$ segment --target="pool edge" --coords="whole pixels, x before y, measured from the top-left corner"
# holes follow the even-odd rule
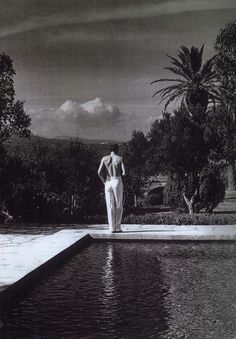
[[[0,292],[0,321],[9,313],[11,309],[15,307],[25,296],[30,289],[31,289],[47,275],[64,264],[68,260],[75,254],[80,252],[87,247],[93,242],[93,238],[89,234],[85,234],[83,237],[76,241],[71,245],[66,248],[39,266],[37,267],[17,281],[10,285]]]

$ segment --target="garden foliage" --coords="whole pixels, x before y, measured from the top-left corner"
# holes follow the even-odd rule
[[[195,211],[204,210],[210,212],[224,197],[224,183],[221,175],[230,146],[228,136],[231,131],[232,123],[230,116],[225,116],[224,112],[219,107],[208,110],[200,122],[196,121],[185,105],[174,111],[173,115],[164,112],[162,119],[156,120],[151,127],[149,135],[150,145],[153,160],[154,164],[153,168],[167,174],[168,180],[164,193],[164,202],[174,209],[186,210],[186,206],[185,196],[189,202],[192,198],[192,203]]]
[[[104,212],[104,207],[102,192],[102,186],[97,175],[97,169],[99,161],[96,152],[76,140],[55,142],[45,139],[32,136],[30,140],[21,140],[13,141],[8,147],[8,155],[4,164],[1,168],[5,174],[5,178],[2,184],[2,192],[5,192],[4,198],[5,204],[10,213],[17,219],[24,221],[46,221],[81,220],[84,215],[89,215],[103,211]]]
[[[227,24],[224,28],[220,30],[215,42],[215,49],[217,53],[215,60],[215,67],[219,85],[218,92],[218,100],[220,103],[226,114],[231,115],[233,119],[234,127],[234,134],[230,136],[231,146],[231,154],[230,152],[227,159],[228,163],[228,190],[236,190],[236,171],[235,167],[236,153],[236,21],[232,21]]]

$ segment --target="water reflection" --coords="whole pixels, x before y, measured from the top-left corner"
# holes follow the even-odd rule
[[[232,339],[236,337],[236,320],[235,316],[236,302],[236,244],[214,243],[210,244],[118,243],[94,244],[72,259],[70,263],[60,269],[41,284],[11,313],[8,319],[6,328],[1,333],[0,337],[5,339],[12,338],[28,339],[37,338],[110,338],[151,338],[176,339],[180,338],[191,339]]]
[[[115,268],[114,247],[112,245],[108,245],[106,251],[105,263],[102,269],[103,270],[102,281],[102,289],[100,298],[102,306],[101,309],[101,315],[102,319],[106,320],[106,324],[103,329],[110,333],[115,333],[116,324],[119,320],[119,306],[118,304],[119,296],[115,282],[114,272]]]
[[[114,337],[121,338],[129,336],[139,338],[149,337],[154,334],[161,338],[161,334],[164,334],[168,328],[167,324],[167,320],[169,316],[165,308],[165,299],[166,289],[163,285],[162,275],[157,257],[151,251],[143,251],[144,247],[140,244],[108,244],[106,248],[106,256],[105,263],[103,267],[103,275],[102,279],[103,285],[103,294],[101,297],[103,306],[102,313],[108,321],[106,330]]]
[[[50,277],[39,286],[13,311],[8,319],[7,326],[8,334],[15,335],[19,338],[25,339],[24,334],[26,328],[35,335],[39,334],[44,338],[152,338],[161,338],[167,329],[168,313],[165,308],[163,279],[158,260],[154,251],[146,251],[144,246],[140,244],[108,243],[106,244],[95,244],[85,250],[77,256],[73,260],[54,275]]]
[[[103,268],[104,272],[104,274],[102,278],[104,285],[104,295],[109,297],[109,296],[114,294],[115,290],[114,279],[114,272],[113,272],[115,268],[114,265],[114,247],[111,245],[110,244],[107,248],[107,253],[106,260],[105,264]],[[105,297],[104,300],[105,303],[109,300]],[[110,303],[107,304],[109,305],[104,304],[104,306],[108,306],[109,308]]]

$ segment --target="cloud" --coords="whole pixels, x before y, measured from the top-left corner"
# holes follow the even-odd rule
[[[48,137],[70,136],[71,137],[82,137],[90,139],[113,139],[125,141],[130,139],[133,130],[143,130],[145,133],[149,131],[151,124],[161,116],[151,114],[148,116],[143,114],[143,111],[146,106],[134,105],[123,106],[122,111],[116,106],[105,102],[100,98],[96,98],[83,103],[78,103],[71,100],[67,100],[60,105],[59,107],[51,108],[32,109],[28,110],[32,118],[31,130],[35,134]],[[152,111],[152,106],[150,106],[148,111]]]
[[[106,128],[115,127],[120,124],[123,117],[119,109],[114,105],[106,103],[100,98],[96,98],[81,104],[68,99],[57,108],[41,109],[30,109],[29,112],[32,118],[32,130],[34,133],[48,136],[63,135],[74,135],[80,131],[86,130],[89,128]]]
[[[78,123],[82,125],[94,125],[107,123],[111,123],[117,120],[121,115],[120,111],[116,106],[109,104],[104,103],[101,98],[96,98],[86,102],[82,104],[79,104],[70,100],[65,101],[55,113],[55,116],[61,121],[72,123]]]
[[[190,0],[169,0],[156,3],[148,2],[138,5],[133,4],[129,5],[129,4],[117,7],[116,10],[111,6],[99,11],[99,7],[92,6],[88,9],[82,9],[74,4],[73,7],[69,6],[62,12],[55,12],[49,15],[45,15],[45,13],[38,13],[37,15],[31,16],[17,23],[13,23],[10,25],[2,26],[0,29],[0,37],[2,37],[35,30],[71,24],[83,24],[97,22],[103,22],[112,20],[116,20],[153,17],[165,14],[175,14],[187,12],[211,10],[236,9],[236,4],[235,0]]]

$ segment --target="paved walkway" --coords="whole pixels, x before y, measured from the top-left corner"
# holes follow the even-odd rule
[[[18,281],[31,272],[35,270],[45,263],[74,244],[83,239],[88,234],[95,240],[124,240],[132,241],[146,240],[169,241],[174,241],[185,240],[189,241],[224,240],[236,240],[236,225],[208,226],[198,225],[200,226],[151,225],[122,225],[123,233],[110,234],[106,225],[88,225],[83,229],[71,229],[61,230],[53,234],[40,234],[36,235],[18,234],[0,234],[0,294],[13,284],[17,285]]]

